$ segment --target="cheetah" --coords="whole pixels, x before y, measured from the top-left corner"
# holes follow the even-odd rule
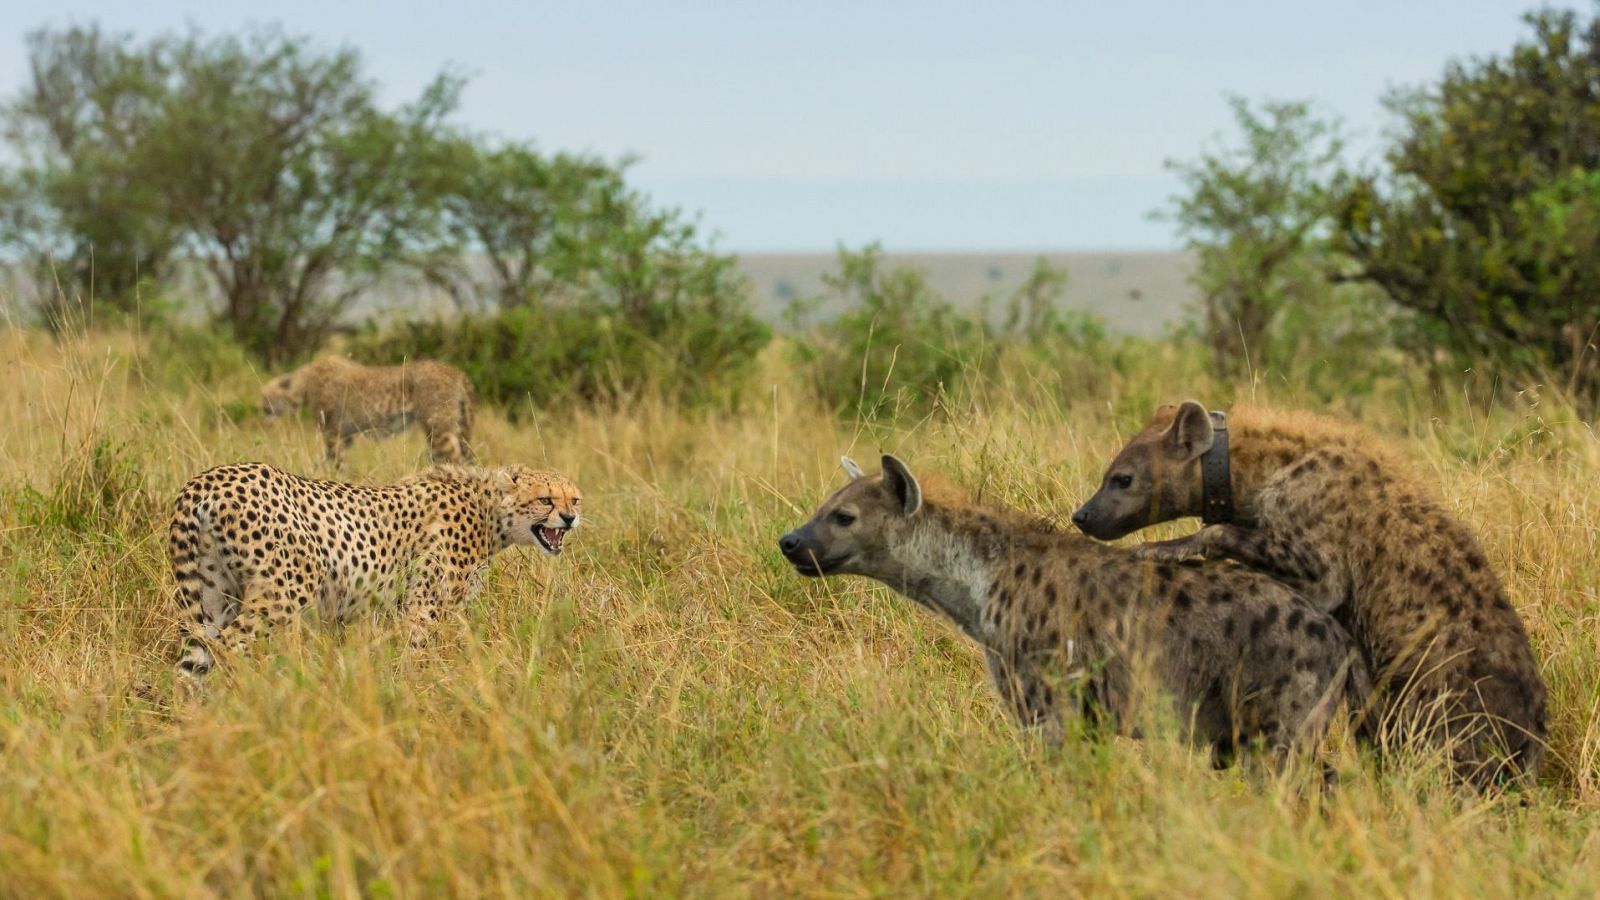
[[[929,495],[900,459],[885,454],[880,477],[868,477],[849,459],[843,461],[851,480],[823,503],[809,522],[779,539],[779,548],[801,576],[848,574],[872,577],[949,620],[984,649],[991,680],[1009,711],[1024,726],[1038,728],[1051,743],[1062,738],[1063,688],[1074,681],[1083,710],[1118,727],[1130,726],[1146,676],[1173,702],[1177,719],[1190,741],[1211,751],[1218,765],[1231,760],[1237,750],[1260,741],[1280,760],[1293,748],[1314,746],[1342,702],[1357,707],[1368,689],[1367,671],[1349,635],[1332,617],[1314,610],[1278,583],[1233,564],[1182,565],[1139,561],[1130,550],[1102,544],[1007,511]]]
[[[1072,516],[1080,530],[1110,540],[1157,522],[1201,514],[1207,524],[1187,538],[1143,545],[1144,556],[1171,561],[1193,556],[1233,559],[1292,586],[1321,611],[1334,613],[1358,639],[1379,687],[1372,734],[1389,746],[1414,743],[1447,751],[1455,778],[1481,788],[1536,778],[1545,752],[1547,693],[1524,626],[1474,534],[1385,452],[1370,433],[1322,417],[1249,407],[1224,417],[1192,401],[1159,409],[1153,421],[1124,447],[1108,467],[1098,492]]]
[[[345,621],[365,610],[396,604],[409,626],[412,646],[424,646],[433,622],[476,598],[491,558],[510,545],[534,545],[553,557],[562,552],[567,532],[581,523],[581,493],[571,481],[556,473],[515,466],[496,468],[437,466],[392,485],[364,486],[302,478],[260,462],[215,467],[187,481],[177,499],[169,531],[169,554],[176,581],[180,620],[188,641],[178,667],[184,674],[201,675],[213,668],[215,647],[244,652],[255,641],[295,620],[309,606],[324,620]]]
[[[433,463],[459,463],[472,461],[471,439],[474,395],[471,382],[463,372],[439,361],[419,360],[396,366],[370,367],[330,354],[267,382],[261,390],[260,404],[263,415],[270,419],[304,406],[313,410],[324,441],[326,458],[337,468],[342,464],[343,454],[357,434],[391,435],[417,423],[426,434]]]

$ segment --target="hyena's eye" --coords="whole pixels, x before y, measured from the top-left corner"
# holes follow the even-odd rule
[[[830,518],[835,525],[842,527],[847,527],[853,524],[856,520],[856,516],[850,514],[842,511],[835,511]]]
[[[1112,486],[1119,489],[1126,489],[1130,487],[1133,481],[1133,476],[1127,473],[1123,473],[1112,477],[1111,482]]]

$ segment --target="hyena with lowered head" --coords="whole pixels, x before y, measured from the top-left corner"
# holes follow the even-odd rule
[[[1258,739],[1281,757],[1294,746],[1315,745],[1341,702],[1360,705],[1368,687],[1366,670],[1348,635],[1331,617],[1313,610],[1276,582],[1233,565],[1183,565],[1141,562],[1127,549],[1112,547],[1003,511],[928,497],[902,461],[885,454],[880,477],[866,477],[852,461],[843,460],[852,480],[824,502],[809,522],[779,539],[780,550],[803,576],[851,574],[874,578],[949,619],[984,648],[992,679],[1007,706],[1022,724],[1041,727],[1053,741],[1061,737],[1062,685],[1080,679],[1084,708],[1120,726],[1129,726],[1145,676],[1174,703],[1177,720],[1192,742],[1211,747],[1219,762]]]
[[[1382,743],[1414,741],[1448,750],[1455,776],[1478,787],[1536,776],[1545,751],[1547,693],[1522,622],[1472,532],[1360,430],[1310,414],[1243,408],[1224,419],[1194,401],[1159,409],[1150,424],[1123,448],[1108,467],[1098,492],[1072,516],[1079,529],[1097,538],[1115,539],[1148,525],[1187,516],[1204,516],[1209,523],[1191,537],[1143,545],[1140,555],[1169,562],[1194,556],[1234,559],[1291,586],[1320,610],[1335,614],[1358,639],[1379,687],[1374,730]],[[1220,498],[1225,515],[1210,515]]]

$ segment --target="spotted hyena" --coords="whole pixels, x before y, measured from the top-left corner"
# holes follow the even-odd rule
[[[1190,537],[1143,546],[1146,558],[1174,561],[1195,556],[1236,560],[1293,587],[1321,611],[1333,613],[1356,635],[1377,681],[1380,710],[1374,726],[1385,743],[1419,740],[1448,750],[1457,776],[1480,786],[1537,775],[1546,747],[1546,690],[1521,620],[1472,532],[1364,431],[1319,416],[1251,408],[1238,409],[1226,420],[1213,418],[1201,404],[1192,401],[1158,410],[1154,420],[1122,449],[1107,469],[1099,491],[1072,516],[1075,523],[1089,535],[1110,540],[1157,522],[1203,514],[1206,500],[1201,461],[1224,447],[1233,509],[1230,521],[1209,524]]]
[[[1367,686],[1367,673],[1346,631],[1329,616],[1310,608],[1279,583],[1230,564],[1182,565],[1139,561],[1130,550],[1101,544],[998,509],[928,495],[900,459],[883,456],[881,477],[868,477],[846,459],[853,480],[826,500],[808,523],[780,538],[780,549],[802,576],[853,574],[878,580],[948,619],[984,648],[993,682],[1015,718],[1059,738],[1065,684],[1077,682],[1077,697],[1090,712],[1127,726],[1146,676],[1170,699],[1191,740],[1228,759],[1238,747],[1259,741],[1281,754],[1293,746],[1316,742],[1342,701],[1359,704]]]

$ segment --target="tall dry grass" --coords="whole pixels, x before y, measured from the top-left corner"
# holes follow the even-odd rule
[[[1236,394],[1162,358],[1117,379],[1094,372],[1047,382],[1020,373],[949,414],[892,427],[860,428],[817,411],[775,349],[762,370],[763,393],[740,415],[687,415],[662,404],[533,420],[514,429],[490,412],[479,417],[487,459],[548,464],[574,475],[585,489],[588,522],[559,561],[511,551],[498,560],[482,600],[434,657],[413,657],[383,623],[305,628],[254,658],[230,660],[198,693],[177,688],[163,534],[167,504],[184,479],[211,464],[257,458],[308,474],[323,472],[309,423],[263,424],[244,413],[261,379],[246,368],[204,374],[128,335],[90,335],[62,344],[14,330],[0,336],[0,894],[13,896],[370,895],[833,895],[1430,896],[1600,893],[1600,444],[1560,403],[1489,404],[1404,386],[1350,405],[1409,454],[1481,535],[1528,623],[1552,689],[1552,765],[1528,798],[1475,798],[1450,790],[1428,766],[1341,752],[1342,785],[1328,798],[1242,770],[1212,771],[1201,756],[1172,741],[1080,740],[1051,751],[1017,730],[998,709],[975,649],[944,624],[863,580],[804,581],[786,570],[772,544],[840,480],[836,457],[890,450],[1000,501],[1059,515],[1092,489],[1104,461],[1155,400],[1198,395],[1220,404]],[[425,446],[416,435],[355,445],[346,472],[368,480],[401,476],[424,463]],[[1241,391],[1287,404],[1302,400],[1282,383]]]

